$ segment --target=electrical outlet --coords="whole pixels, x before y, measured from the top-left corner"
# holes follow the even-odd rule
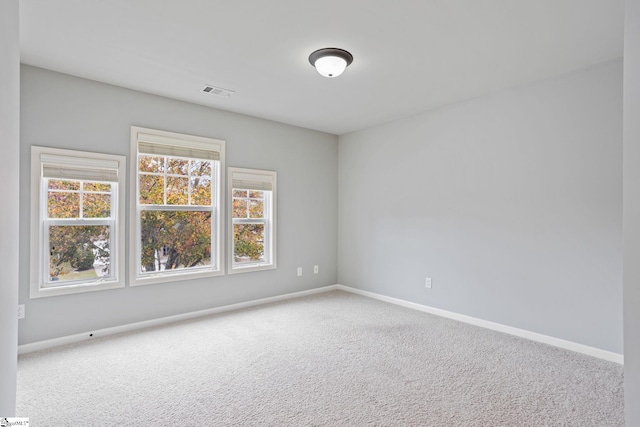
[[[319,272],[319,266],[317,265],[315,265],[313,271],[314,274],[318,274]]]
[[[297,270],[297,276],[302,276],[303,274],[303,272],[302,267],[298,267]]]
[[[25,305],[23,304],[19,304],[18,307],[17,313],[18,319],[24,319],[25,317]]]
[[[425,286],[427,289],[431,289],[432,287],[432,279],[430,278],[426,278],[425,281]]]

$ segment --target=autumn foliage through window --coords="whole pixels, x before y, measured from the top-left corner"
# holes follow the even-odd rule
[[[49,254],[49,282],[62,282],[110,276],[110,222],[112,206],[112,184],[107,182],[94,182],[74,180],[47,179],[47,207]]]
[[[139,155],[139,202],[142,209],[140,218],[141,224],[141,267],[143,272],[170,270],[210,265],[211,261],[211,220],[212,214],[211,205],[212,165],[211,161],[155,156]],[[182,207],[182,209],[161,209],[165,206]]]
[[[233,227],[234,243],[234,262],[238,263],[245,262],[265,262],[265,257],[264,242],[265,238],[264,231],[264,213],[265,191],[259,191],[251,190],[233,189],[233,219],[241,219],[252,222],[239,223],[239,221],[234,221]]]

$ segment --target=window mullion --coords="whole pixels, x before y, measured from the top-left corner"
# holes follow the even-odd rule
[[[49,179],[41,179],[40,215],[40,225],[39,229],[42,234],[39,239],[40,244],[42,245],[39,251],[40,255],[38,258],[40,263],[40,268],[41,276],[39,280],[39,286],[41,287],[49,281],[49,269],[51,252],[49,245],[49,235],[48,200],[48,183]]]
[[[187,170],[188,188],[187,186],[188,196],[188,205],[191,205],[192,201],[192,183],[191,176],[193,160],[189,160],[188,163]]]
[[[138,205],[140,211],[190,211],[194,212],[207,211],[214,211],[214,208],[210,206],[205,206],[191,205],[193,206],[185,205]]]
[[[266,224],[266,219],[262,218],[234,218],[233,221],[234,224]]]
[[[79,218],[83,218],[84,215],[83,210],[83,202],[84,196],[83,192],[84,186],[84,181],[80,181],[79,201]]]
[[[47,219],[45,220],[49,225],[54,226],[84,226],[105,225],[109,225],[111,218],[71,218],[69,219]]]
[[[49,282],[49,269],[51,253],[49,241],[49,228],[50,226],[49,221],[45,220],[43,223],[43,253],[44,257],[41,257],[40,261],[42,264],[42,272],[41,283],[45,284]]]
[[[168,158],[164,155],[163,162],[163,171],[164,177],[163,182],[164,186],[163,191],[163,202],[166,206],[167,202],[167,189],[168,175],[167,171],[168,167]]]

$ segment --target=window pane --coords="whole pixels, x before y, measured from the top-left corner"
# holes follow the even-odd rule
[[[107,192],[111,192],[111,184],[109,183],[93,182],[84,182],[83,189],[85,191]]]
[[[249,202],[249,210],[250,218],[263,218],[264,216],[264,202],[265,201],[261,200],[250,199]]]
[[[189,169],[189,160],[173,158],[167,158],[167,173],[172,174],[183,175],[187,176]]]
[[[79,193],[61,192],[48,192],[48,218],[79,218],[79,204],[80,198]]]
[[[201,177],[191,177],[191,189],[192,193],[191,198],[191,205],[211,206],[211,178],[208,176],[203,176]]]
[[[254,190],[249,192],[249,198],[259,199],[263,199],[264,197],[264,191],[258,191]]]
[[[234,197],[233,202],[233,210],[232,217],[235,218],[247,218],[248,216],[248,206],[247,204],[248,200],[246,199],[235,199]]]
[[[61,180],[49,179],[48,182],[48,189],[69,190],[76,190],[76,191],[80,189],[80,181],[65,180]]]
[[[111,210],[111,195],[109,194],[83,193],[83,214],[84,218],[109,218]]]
[[[212,165],[211,161],[201,160],[192,160],[191,163],[190,172],[192,176],[212,176]]]
[[[242,197],[246,198],[247,196],[247,191],[245,190],[238,190],[234,189],[233,192],[233,197],[235,197],[242,198]]]
[[[140,185],[140,204],[164,204],[164,177],[156,175],[139,175]]]
[[[264,224],[234,224],[234,260],[236,263],[249,262],[264,262]]]
[[[170,205],[188,205],[188,193],[189,195],[188,185],[189,179],[186,177],[177,177],[167,176],[167,186],[166,203]]]
[[[141,272],[183,269],[211,265],[211,211],[141,211]]]
[[[142,172],[160,173],[164,173],[164,157],[160,156],[155,156],[139,155],[139,170]]]
[[[109,226],[50,226],[49,231],[49,280],[53,282],[64,282],[110,276]]]

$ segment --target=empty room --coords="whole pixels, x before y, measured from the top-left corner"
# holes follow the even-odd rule
[[[640,0],[481,0],[373,2],[209,1],[154,2],[147,0],[6,0],[0,3],[0,139],[3,150],[4,209],[0,209],[0,422],[4,425],[226,425],[597,426],[640,426],[640,234]]]

